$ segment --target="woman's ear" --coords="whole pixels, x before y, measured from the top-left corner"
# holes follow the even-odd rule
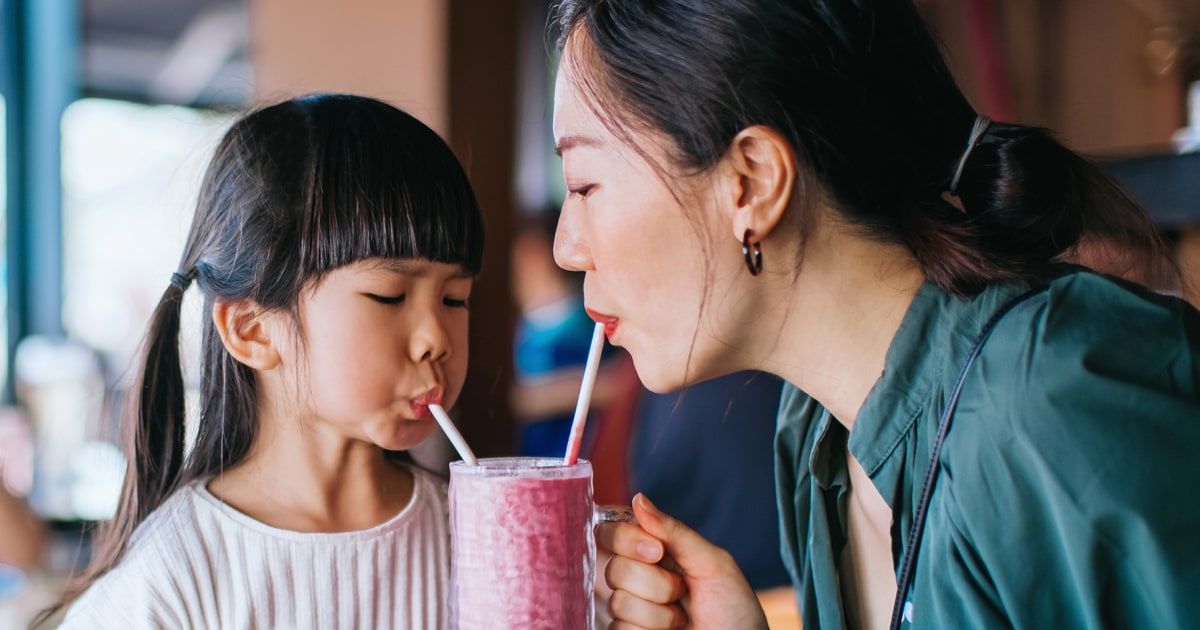
[[[279,340],[275,339],[276,328],[273,324],[271,314],[254,302],[247,300],[230,301],[218,300],[214,303],[212,314],[213,321],[226,349],[237,361],[257,370],[269,370],[280,364],[280,356],[276,344]]]
[[[733,224],[734,237],[740,242],[748,229],[754,241],[762,241],[779,225],[792,201],[797,177],[797,168],[794,152],[789,142],[775,130],[765,126],[758,125],[745,128],[735,136],[725,157],[736,179]]]

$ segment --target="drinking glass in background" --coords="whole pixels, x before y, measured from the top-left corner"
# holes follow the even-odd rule
[[[592,466],[585,459],[568,466],[559,458],[510,457],[481,459],[474,466],[462,461],[450,463],[451,574],[450,579],[450,626],[452,630],[514,629],[527,630],[592,630],[594,626],[594,601],[592,592],[596,566],[596,550],[593,527],[599,521],[630,521],[629,511],[594,507],[592,492]]]

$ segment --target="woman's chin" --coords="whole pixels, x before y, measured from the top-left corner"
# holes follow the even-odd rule
[[[639,362],[636,356],[634,356],[634,365],[639,379],[645,388],[655,393],[664,394],[677,391],[685,387],[686,383],[683,378],[684,374],[678,370],[669,370],[669,366],[657,360],[650,364]]]

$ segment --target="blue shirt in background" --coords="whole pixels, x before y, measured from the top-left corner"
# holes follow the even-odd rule
[[[782,381],[775,376],[753,372],[740,372],[692,386],[678,393],[662,395],[646,391],[640,403],[630,445],[631,483],[635,492],[643,492],[664,512],[675,517],[732,554],[754,590],[789,584],[789,579],[780,555],[778,510],[774,493],[773,439]]]

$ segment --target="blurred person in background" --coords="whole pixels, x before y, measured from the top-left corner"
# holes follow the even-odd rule
[[[48,534],[44,522],[21,495],[29,490],[32,479],[32,455],[33,443],[28,424],[23,415],[13,408],[0,409],[0,565],[8,565],[22,572],[27,572],[42,567]]]
[[[712,541],[730,551],[755,591],[790,584],[779,553],[778,511],[773,490],[773,438],[783,380],[773,375],[754,372],[738,372],[691,386],[675,393],[663,394],[645,390],[639,402],[629,446],[630,482],[633,490],[656,498],[656,504]]]
[[[522,456],[560,457],[564,455],[595,324],[584,310],[581,286],[582,274],[564,271],[553,262],[552,245],[558,214],[556,208],[526,215],[514,241],[511,259],[514,297],[520,312],[514,342],[515,375],[511,401],[517,422],[517,451]],[[592,423],[616,393],[610,351],[602,359],[591,401],[581,454],[586,458],[599,423]]]
[[[46,534],[44,524],[23,499],[14,496],[3,482],[3,470],[0,468],[0,565],[9,565],[25,572],[33,570],[41,566]]]
[[[666,395],[642,389],[629,444],[630,484],[633,492],[655,497],[657,507],[685,523],[713,543],[729,551],[750,585],[760,596],[771,620],[797,617],[789,578],[779,552],[779,513],[774,491],[773,441],[783,380],[771,374],[749,371],[722,376]]]

